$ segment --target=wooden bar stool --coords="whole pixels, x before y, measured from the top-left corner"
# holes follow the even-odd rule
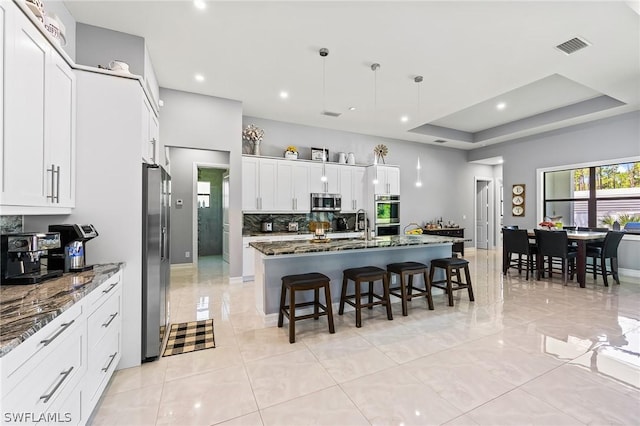
[[[282,284],[278,323],[278,327],[283,327],[283,316],[287,317],[289,321],[289,339],[290,343],[295,343],[295,322],[299,320],[311,318],[318,320],[320,316],[327,315],[329,328],[330,333],[335,333],[332,310],[330,290],[330,278],[320,273],[310,273],[295,275],[290,275],[282,277]],[[296,292],[314,290],[314,300],[310,302],[296,303]],[[308,306],[314,306],[314,312],[306,315],[296,316],[295,309]],[[319,291],[324,287],[325,299],[325,305],[321,304],[319,298]],[[289,304],[286,305],[286,290],[289,290]]]
[[[340,302],[339,315],[343,315],[344,311],[344,304],[346,303],[354,307],[356,312],[356,327],[361,327],[361,309],[365,307],[371,309],[377,305],[382,305],[386,306],[388,321],[393,319],[390,300],[388,278],[386,271],[380,268],[372,266],[347,269],[343,271],[343,279]],[[375,281],[382,281],[383,287],[383,294],[381,295],[374,293],[373,285]],[[354,281],[355,285],[355,290],[354,294],[347,295],[347,289],[349,280]],[[361,282],[369,282],[368,292],[361,293]],[[362,303],[362,297],[368,297],[368,303]]]
[[[431,285],[445,290],[448,295],[449,306],[454,306],[453,297],[453,291],[464,289],[467,289],[470,301],[474,301],[474,297],[469,269],[467,260],[455,257],[435,259],[431,261],[430,279]],[[435,270],[435,268],[440,268],[446,270],[446,280],[433,281]],[[460,270],[464,268],[465,278],[465,282],[462,282],[462,275]],[[452,276],[453,274],[457,275],[455,281]],[[454,288],[453,284],[457,284]]]
[[[402,262],[387,265],[388,279],[390,283],[392,274],[393,273],[400,275],[400,283],[398,287],[390,288],[390,294],[402,299],[402,316],[408,316],[408,307],[407,302],[416,297],[425,295],[427,299],[429,310],[434,309],[431,291],[431,284],[427,274],[428,266],[418,262]],[[418,274],[422,274],[425,286],[424,289],[413,288],[413,277]],[[413,293],[415,289],[417,292]]]

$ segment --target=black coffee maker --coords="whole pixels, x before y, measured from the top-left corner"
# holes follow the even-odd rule
[[[48,269],[42,268],[41,257],[47,250],[52,250],[60,247],[60,234],[56,232],[46,233],[21,233],[3,234],[0,238],[0,252],[2,273],[0,281],[3,285],[26,284],[35,284],[51,278],[58,277],[64,273],[61,269],[56,270],[49,265]]]
[[[58,225],[49,225],[49,231],[60,232],[61,244],[60,248],[48,251],[48,264],[50,268],[61,269],[65,272],[80,272],[93,269],[93,265],[86,265],[86,242],[98,236],[98,234],[94,226],[90,224],[86,225],[74,224],[62,224]]]

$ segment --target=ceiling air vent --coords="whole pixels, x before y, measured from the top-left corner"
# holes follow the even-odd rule
[[[342,114],[338,112],[325,111],[324,110],[321,114],[332,117],[338,117]]]
[[[447,140],[437,139],[432,142],[442,144],[448,142],[446,141]]]
[[[584,39],[577,37],[574,38],[569,40],[556,46],[556,48],[568,55],[591,45]]]

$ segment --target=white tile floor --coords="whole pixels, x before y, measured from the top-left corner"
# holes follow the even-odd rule
[[[253,283],[228,285],[228,267],[218,257],[201,259],[199,270],[177,270],[172,273],[172,320],[176,322],[214,318],[217,348],[169,357],[135,368],[116,372],[94,417],[94,425],[161,425],[425,425],[515,425],[614,424],[637,425],[640,418],[640,283],[638,278],[622,277],[621,284],[605,288],[600,280],[589,279],[584,290],[571,283],[565,287],[557,280],[527,281],[514,272],[501,276],[501,251],[469,252],[476,301],[471,304],[465,291],[456,292],[455,307],[448,307],[441,291],[434,289],[435,311],[428,311],[424,299],[412,301],[408,317],[402,317],[399,303],[393,304],[394,320],[389,322],[382,306],[363,314],[363,328],[356,329],[353,311],[336,317],[336,335],[328,333],[325,319],[301,321],[297,327],[297,343],[288,344],[287,328],[265,327],[261,316],[255,310]]]

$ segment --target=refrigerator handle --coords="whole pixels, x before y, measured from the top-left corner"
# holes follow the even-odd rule
[[[165,260],[166,256],[165,255],[165,241],[166,227],[163,226],[161,230],[161,241],[160,252],[161,260]]]

